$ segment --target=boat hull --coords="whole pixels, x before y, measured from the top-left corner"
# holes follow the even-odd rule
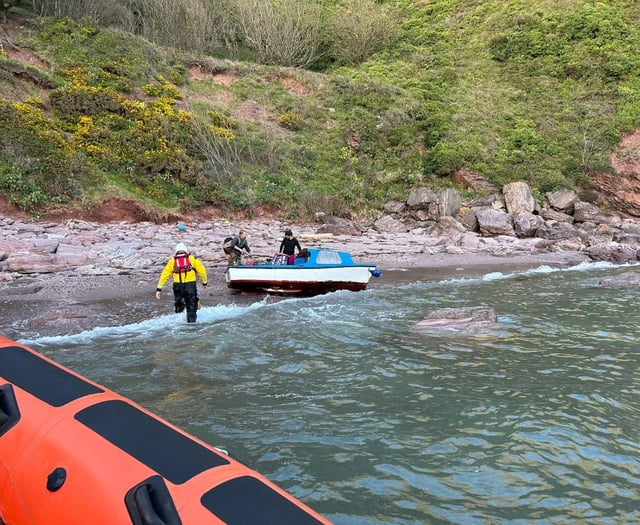
[[[226,279],[229,288],[239,291],[250,292],[262,292],[278,294],[288,294],[311,295],[326,293],[340,290],[361,291],[366,289],[375,266],[369,265],[356,266],[314,267],[263,265],[229,267],[226,273]]]

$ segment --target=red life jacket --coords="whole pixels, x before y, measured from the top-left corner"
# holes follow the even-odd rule
[[[173,272],[177,274],[185,274],[193,269],[189,258],[189,254],[184,252],[178,252],[174,257],[174,267]]]

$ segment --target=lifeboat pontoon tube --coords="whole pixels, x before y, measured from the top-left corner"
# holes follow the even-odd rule
[[[188,434],[127,399],[63,367],[25,346],[0,336],[0,524],[17,525],[63,524],[68,525],[189,525],[230,524],[315,525],[331,523],[261,475],[213,447]]]

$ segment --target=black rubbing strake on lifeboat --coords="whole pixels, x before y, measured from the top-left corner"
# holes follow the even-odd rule
[[[226,458],[208,449],[181,433],[168,426],[163,422],[121,400],[111,400],[98,403],[79,411],[74,418],[165,478],[175,484],[182,484],[194,476],[211,468],[229,464]]]
[[[223,483],[205,493],[201,498],[202,505],[228,525],[256,524],[265,525],[321,525],[321,522],[268,486],[258,479],[248,476],[242,476]]]
[[[0,349],[0,375],[16,386],[54,407],[59,407],[83,396],[104,392],[105,391],[26,350],[16,346],[11,346]]]

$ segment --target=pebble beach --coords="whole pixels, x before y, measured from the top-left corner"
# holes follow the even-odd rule
[[[176,243],[183,242],[204,263],[208,273],[209,287],[200,292],[203,304],[247,303],[261,298],[236,294],[227,288],[224,277],[227,261],[221,247],[222,239],[243,229],[247,231],[254,261],[263,262],[276,252],[285,229],[291,228],[303,247],[319,247],[350,252],[356,262],[374,262],[382,272],[382,278],[372,280],[370,286],[392,286],[412,280],[430,280],[486,274],[493,271],[512,272],[542,265],[571,266],[589,259],[583,252],[557,250],[538,239],[518,239],[506,236],[487,238],[470,236],[467,243],[451,242],[446,238],[413,233],[385,233],[369,230],[357,235],[322,233],[318,224],[291,224],[277,220],[232,221],[221,218],[189,223],[157,224],[146,222],[133,223],[123,222],[99,223],[72,219],[61,222],[29,222],[4,216],[0,218],[0,228],[3,233],[0,245],[0,334],[15,339],[70,334],[100,326],[120,325],[167,313],[173,304],[170,287],[158,302],[154,296],[157,280]]]

